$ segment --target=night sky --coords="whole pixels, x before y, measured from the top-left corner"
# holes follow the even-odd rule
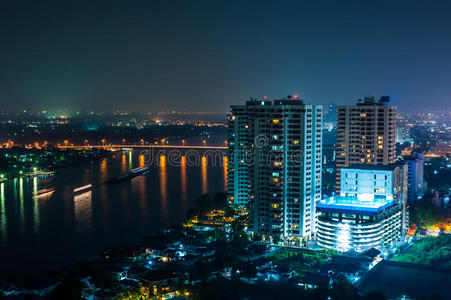
[[[0,2],[0,111],[57,109],[109,111],[121,110],[136,111],[227,111],[229,105],[241,103],[250,97],[280,97],[297,93],[309,103],[350,103],[366,95],[389,95],[400,110],[451,109],[451,1],[206,1],[186,0],[142,1],[82,0],[35,1],[5,0]]]

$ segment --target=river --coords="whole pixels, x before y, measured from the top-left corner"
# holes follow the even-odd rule
[[[68,167],[57,171],[54,177],[43,179],[35,177],[10,180],[0,185],[0,280],[11,280],[44,273],[47,270],[70,264],[82,260],[93,259],[107,247],[139,242],[140,237],[151,234],[168,226],[178,223],[183,220],[188,210],[195,205],[195,199],[205,193],[213,194],[226,191],[226,163],[212,163],[204,157],[200,158],[198,163],[187,162],[184,155],[177,166],[166,156],[162,156],[150,165],[150,172],[118,183],[110,184],[99,184],[110,178],[116,177],[132,169],[146,164],[147,156],[134,152],[118,152],[115,156],[104,158],[94,162]],[[73,189],[88,184],[94,184],[94,189],[74,196]],[[47,188],[55,188],[54,192],[35,198],[32,193]]]

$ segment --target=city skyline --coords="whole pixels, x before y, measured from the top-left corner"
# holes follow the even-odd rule
[[[451,2],[442,0],[317,1],[223,0],[70,0],[16,1],[0,1],[0,274],[0,299],[253,299],[359,300],[376,299],[444,299],[450,297],[451,273],[451,106],[448,80],[451,76]]]
[[[227,112],[228,103],[239,103],[251,97],[279,98],[296,93],[309,104],[350,104],[362,96],[390,96],[393,104],[407,111],[420,110],[421,104],[427,102],[430,109],[450,110],[448,84],[450,60],[448,53],[451,47],[450,23],[447,13],[451,5],[447,2],[405,1],[381,1],[374,3],[324,1],[312,3],[292,2],[226,2],[196,1],[146,2],[130,5],[120,1],[100,2],[47,2],[24,6],[18,2],[2,3],[0,12],[2,44],[0,63],[0,111],[44,110],[99,111],[198,111]]]

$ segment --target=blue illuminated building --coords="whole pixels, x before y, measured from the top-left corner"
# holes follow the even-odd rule
[[[425,189],[426,185],[423,178],[424,158],[423,154],[419,153],[418,154],[411,156],[404,157],[404,162],[408,168],[408,180],[407,197],[407,201],[411,202],[421,198],[424,194]]]
[[[406,206],[407,166],[400,164],[391,164],[378,166],[362,165],[341,169],[340,194],[320,201],[317,205],[317,210],[319,214],[318,221],[317,241],[319,246],[342,251],[347,251],[351,250],[362,251],[372,247],[382,249],[404,238],[408,222],[408,216]]]

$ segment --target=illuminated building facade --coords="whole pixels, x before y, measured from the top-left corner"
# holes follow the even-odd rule
[[[396,107],[388,105],[389,101],[389,97],[385,96],[376,101],[373,97],[365,97],[364,100],[359,100],[357,104],[352,106],[338,106],[337,139],[337,155],[336,159],[337,173],[336,185],[338,190],[340,183],[340,169],[358,164],[385,165],[395,162],[396,156]]]
[[[317,204],[318,218],[318,224],[317,241],[319,246],[344,251],[352,250],[359,251],[374,247],[380,249],[403,238],[407,230],[408,218],[406,201],[407,187],[407,166],[402,164],[392,164],[384,166],[378,166],[362,165],[341,169],[341,179],[340,194],[323,200]]]
[[[412,141],[411,137],[410,136],[410,127],[404,126],[397,126],[396,131],[396,143],[404,144],[405,143],[411,143]]]
[[[407,199],[408,202],[415,201],[419,199],[424,195],[426,187],[424,180],[424,157],[422,153],[418,153],[412,156],[408,156],[404,157],[404,162],[407,166],[408,170],[408,178]]]
[[[250,214],[249,226],[255,233],[267,235],[275,235],[288,239],[292,237],[312,237],[316,228],[316,204],[321,198],[322,140],[322,106],[304,104],[302,100],[290,97],[286,99],[269,101],[260,101],[252,100],[243,105],[232,106],[229,121],[228,197],[230,201],[239,206],[248,206]]]

